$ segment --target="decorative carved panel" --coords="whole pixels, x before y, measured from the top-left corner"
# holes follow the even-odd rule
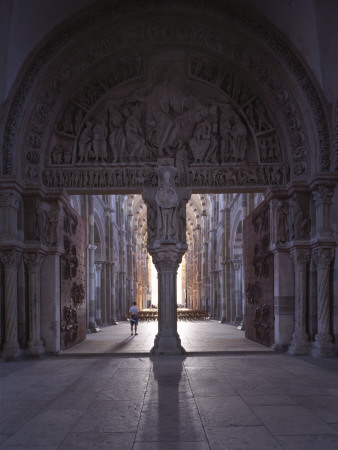
[[[85,221],[69,206],[63,205],[63,237],[64,253],[61,259],[61,349],[65,349],[85,339],[86,333],[86,248]]]
[[[269,202],[264,202],[253,211],[243,222],[243,254],[246,304],[246,320],[245,329],[246,337],[262,344],[270,346],[274,344],[274,296],[273,281],[274,277],[273,254],[269,251],[270,239],[270,225]]]

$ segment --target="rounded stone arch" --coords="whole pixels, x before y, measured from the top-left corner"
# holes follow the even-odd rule
[[[113,102],[117,102],[116,87],[128,94],[139,88],[144,96],[155,75],[149,68],[160,63],[149,49],[167,50],[167,65],[172,63],[171,50],[176,49],[175,61],[179,65],[189,92],[204,91],[204,97],[195,96],[196,104],[202,103],[201,111],[208,107],[209,120],[216,103],[219,119],[224,108],[229,108],[234,121],[242,121],[242,133],[246,133],[252,155],[236,174],[231,165],[245,162],[226,160],[220,151],[216,159],[216,163],[224,168],[215,170],[205,166],[202,180],[196,168],[190,169],[188,182],[197,190],[206,187],[241,189],[242,186],[262,189],[271,185],[283,186],[289,181],[305,181],[316,173],[329,171],[333,163],[330,151],[330,139],[320,91],[302,59],[287,41],[270,23],[252,13],[236,9],[235,5],[224,6],[220,5],[204,6],[192,1],[180,6],[178,2],[169,8],[151,1],[140,10],[137,2],[130,1],[124,6],[110,2],[92,5],[61,25],[39,46],[13,92],[5,123],[3,141],[2,175],[20,175],[28,186],[40,184],[42,179],[47,188],[65,188],[69,191],[98,191],[113,187],[118,191],[123,187],[136,192],[145,186],[156,184],[151,170],[156,160],[146,159],[140,167],[105,171],[98,177],[92,169],[83,167],[74,172],[74,165],[81,163],[77,148],[80,132],[91,113],[100,115],[105,100],[113,93]],[[264,161],[266,145],[274,148],[272,165]],[[194,128],[203,121],[195,117],[191,122],[191,136],[186,141],[193,138]],[[195,154],[189,160],[190,165],[201,163]],[[79,102],[78,94],[82,89],[86,104]],[[96,161],[100,169],[105,158],[101,146],[101,161]],[[76,116],[80,110],[84,116],[76,122]],[[219,131],[216,139],[221,140],[223,135]],[[212,102],[204,100],[210,94]],[[200,112],[196,106],[194,115]]]

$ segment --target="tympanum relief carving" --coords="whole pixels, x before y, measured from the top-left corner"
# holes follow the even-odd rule
[[[214,91],[214,87],[205,85],[202,92],[196,91],[202,87],[184,77],[184,64],[177,65],[173,62],[157,65],[149,77],[135,86],[107,93],[98,101],[102,93],[101,83],[88,85],[87,90],[82,87],[73,96],[56,123],[50,149],[49,162],[43,176],[44,184],[48,187],[84,188],[127,187],[156,187],[158,182],[154,169],[159,158],[172,158],[177,171],[175,185],[205,186],[244,185],[260,186],[285,184],[289,177],[288,168],[282,161],[278,135],[264,103],[230,73],[226,90],[241,103],[245,101],[241,107],[228,95]],[[143,61],[140,56],[138,60],[141,71]],[[198,74],[196,66],[190,77]],[[231,84],[238,83],[237,88]]]

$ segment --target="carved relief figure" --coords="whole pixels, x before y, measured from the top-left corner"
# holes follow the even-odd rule
[[[178,204],[178,199],[177,194],[173,186],[172,174],[167,170],[163,170],[165,171],[161,171],[161,177],[158,189],[156,195],[156,200],[158,207],[159,216],[158,217],[158,236],[165,240],[170,240],[175,239],[176,225],[176,208]]]
[[[106,142],[108,135],[108,131],[106,126],[103,121],[101,121],[94,126],[93,131],[93,150],[95,162],[98,162],[99,160],[103,161],[107,161],[107,142]]]
[[[86,125],[81,134],[79,140],[78,161],[79,162],[87,162],[89,156],[92,152],[92,129],[93,125],[90,121],[86,121]]]
[[[221,107],[220,131],[221,139],[221,157],[223,162],[243,162],[245,158],[245,154],[247,147],[247,130],[244,124],[236,112],[235,112],[230,104],[226,104]]]
[[[192,137],[189,141],[189,145],[194,155],[195,162],[203,162],[207,161],[216,162],[216,152],[218,147],[218,143],[215,134],[217,130],[217,109],[216,112],[216,121],[215,118],[215,112],[213,107],[208,108],[206,107],[197,112],[195,117],[196,123]],[[210,109],[212,113],[212,121],[210,118]]]
[[[300,207],[298,202],[295,196],[290,198],[289,205],[289,232],[290,240],[299,239],[307,239],[310,231],[310,220],[304,217],[304,214]]]
[[[61,216],[59,208],[56,206],[52,206],[51,210],[46,213],[47,220],[46,223],[46,240],[49,245],[58,245],[61,231],[61,225],[60,218]]]
[[[166,67],[158,71],[158,82],[151,91],[147,100],[147,110],[152,116],[148,119],[153,121],[152,125],[153,143],[158,150],[158,157],[171,156],[170,148],[175,145],[176,140],[178,139],[181,126],[181,119],[187,100],[185,96],[178,86],[177,86],[170,80],[169,69]]]
[[[145,148],[145,144],[144,133],[141,125],[138,119],[134,113],[130,113],[126,107],[125,111],[127,118],[125,124],[125,131],[128,144],[129,154],[129,158],[131,161],[135,159],[140,160],[144,152]]]
[[[286,243],[288,239],[289,232],[288,221],[288,214],[289,210],[287,202],[282,200],[278,200],[275,211],[275,218],[276,242],[277,244]]]
[[[127,140],[123,126],[123,116],[116,108],[112,103],[108,107],[108,112],[109,134],[109,144],[112,151],[113,157],[113,163],[119,160],[121,161],[125,158]]]

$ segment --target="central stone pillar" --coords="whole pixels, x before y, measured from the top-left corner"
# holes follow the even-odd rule
[[[142,195],[147,207],[147,221],[148,237],[147,248],[153,259],[154,264],[158,272],[158,332],[151,353],[157,355],[180,355],[186,353],[177,332],[177,297],[176,280],[178,268],[187,249],[186,238],[186,204],[190,198],[192,192],[185,188],[176,188],[174,182],[177,170],[172,166],[161,166],[156,169],[158,177],[158,187],[144,190]]]

